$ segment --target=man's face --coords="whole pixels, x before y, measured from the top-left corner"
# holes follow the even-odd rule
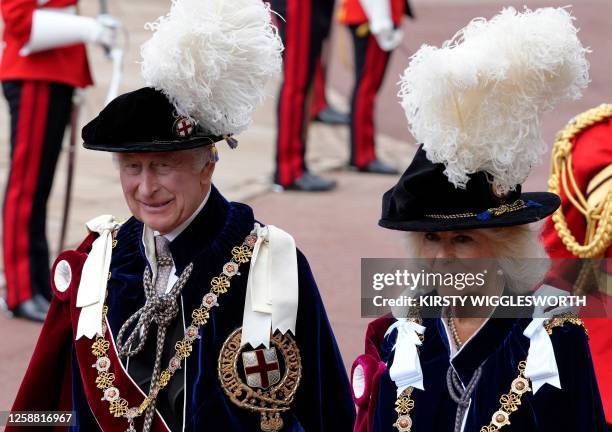
[[[214,170],[214,163],[199,163],[197,153],[191,150],[157,153],[122,153],[118,155],[118,161],[123,192],[127,203],[130,210],[135,217],[149,227],[163,234],[169,233],[190,217],[201,203],[210,188],[212,174]]]

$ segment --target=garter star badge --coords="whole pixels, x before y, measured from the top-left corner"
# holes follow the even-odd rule
[[[196,124],[194,120],[189,117],[184,116],[180,116],[175,120],[173,128],[175,135],[179,138],[187,138],[191,136],[195,132]]]
[[[218,375],[222,386],[226,394],[234,404],[240,407],[260,414],[260,429],[264,432],[277,432],[283,428],[282,412],[290,411],[301,378],[301,359],[299,349],[296,343],[289,333],[283,335],[278,332],[270,337],[270,348],[266,348],[251,350],[249,345],[241,348],[241,327],[232,332],[224,343],[220,352],[218,363]]]

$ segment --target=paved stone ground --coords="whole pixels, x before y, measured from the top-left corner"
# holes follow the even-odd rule
[[[259,219],[290,231],[309,260],[318,283],[347,367],[361,350],[366,320],[360,318],[359,303],[360,258],[365,257],[397,257],[403,255],[400,234],[378,228],[376,224],[380,210],[380,196],[395,183],[396,178],[357,174],[341,169],[348,157],[346,129],[315,124],[311,129],[308,158],[315,171],[325,171],[339,182],[338,189],[328,194],[270,193],[270,178],[273,170],[275,101],[271,100],[256,113],[253,127],[241,136],[239,150],[231,151],[220,146],[221,159],[214,177],[216,184],[231,199],[244,200],[253,206]],[[438,45],[475,16],[491,16],[504,5],[521,6],[521,2],[490,0],[415,0],[416,22],[405,23],[406,38],[401,48],[394,53],[380,97],[377,119],[380,128],[379,155],[405,169],[415,149],[414,142],[408,132],[396,97],[398,76],[407,63],[407,58],[423,43]],[[573,115],[609,99],[612,86],[609,76],[612,69],[612,58],[609,54],[612,32],[607,18],[612,15],[612,4],[607,0],[576,0],[573,8],[584,44],[593,48],[590,56],[592,82],[583,99],[566,105],[544,118],[543,137],[551,143],[555,133]],[[84,221],[101,213],[112,213],[119,217],[128,217],[110,155],[80,150],[78,154],[71,229],[68,242],[73,246],[84,234]],[[9,409],[40,330],[40,325],[0,317],[0,381],[4,390],[0,395],[0,410]],[[125,74],[122,90],[130,90],[142,85],[138,72],[138,46],[148,35],[141,25],[164,12],[168,2],[157,0],[131,0],[127,2],[111,0],[109,10],[123,19],[130,32],[131,48],[126,57]],[[335,104],[345,108],[352,83],[351,48],[346,33],[340,28],[334,31],[330,77],[331,98]],[[90,55],[98,86],[88,92],[81,116],[81,122],[89,121],[101,107],[109,80],[110,66],[98,49],[90,47]],[[50,204],[48,229],[52,250],[56,248],[63,194],[65,167],[62,157]],[[3,190],[8,163],[7,124],[6,108],[1,108],[0,114],[0,186]],[[527,191],[544,188],[549,168],[546,162],[526,184]],[[96,2],[83,2],[82,14],[96,15]],[[525,1],[529,7],[566,4],[552,1]],[[276,86],[270,86],[271,95],[276,92]]]

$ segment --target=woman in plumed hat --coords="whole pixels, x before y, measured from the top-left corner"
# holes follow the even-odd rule
[[[467,269],[478,267],[472,259],[482,259],[489,270],[483,289],[461,291],[440,286],[425,295],[503,295],[537,291],[535,295],[560,295],[556,288],[539,284],[545,271],[542,261],[529,259],[546,257],[539,238],[539,222],[555,211],[561,201],[554,193],[521,191],[528,174],[546,150],[540,135],[540,116],[563,99],[576,99],[588,81],[588,63],[568,10],[548,8],[521,12],[508,8],[490,20],[476,19],[440,48],[424,46],[413,57],[401,80],[400,99],[419,147],[414,158],[394,188],[384,194],[380,226],[406,232],[409,256],[425,259],[441,270],[457,263]],[[354,362],[352,370],[353,395],[359,411],[355,431],[449,432],[534,431],[604,431],[605,424],[585,330],[576,316],[537,309],[510,318],[495,318],[502,309],[465,307],[442,307],[438,317],[427,317],[420,309],[378,318],[368,326],[364,354]]]

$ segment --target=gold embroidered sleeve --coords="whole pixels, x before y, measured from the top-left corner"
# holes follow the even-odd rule
[[[567,323],[575,325],[582,327],[587,335],[588,337],[588,333],[586,329],[582,320],[576,315],[572,313],[566,313],[550,318],[545,324],[545,328],[548,334],[552,336],[553,329],[557,327],[562,327]]]

